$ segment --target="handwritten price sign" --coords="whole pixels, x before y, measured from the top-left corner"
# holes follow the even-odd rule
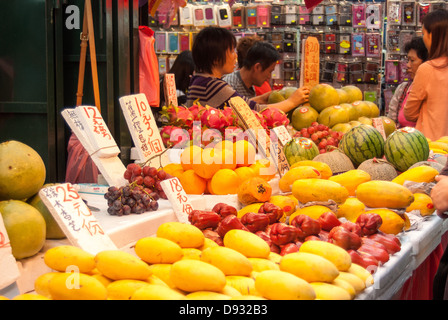
[[[66,183],[58,185],[42,188],[39,192],[40,197],[50,212],[73,245],[77,246],[90,253],[95,254],[104,250],[113,250],[118,249],[109,237],[104,231],[98,221],[84,202],[72,184]]]
[[[173,208],[175,214],[179,221],[185,223],[189,223],[188,218],[189,214],[193,211],[193,208],[186,193],[183,188],[178,178],[175,177],[161,181],[161,185],[165,193]]]
[[[303,46],[301,64],[301,71],[300,86],[308,86],[311,88],[318,84],[319,84],[319,56],[320,48],[319,43],[316,37],[309,37],[304,40]]]
[[[16,261],[13,255],[8,235],[5,227],[3,221],[1,213],[0,214],[0,290],[7,287],[13,283],[19,278],[20,274]]]

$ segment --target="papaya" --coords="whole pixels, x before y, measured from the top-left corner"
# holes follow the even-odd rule
[[[298,167],[292,168],[285,173],[279,180],[279,189],[283,192],[290,192],[292,185],[295,181],[299,179],[316,178],[321,178],[321,174],[318,170],[311,166],[300,166]]]
[[[240,202],[244,205],[246,205],[257,202],[268,202],[272,194],[272,188],[266,180],[262,178],[258,177],[253,177],[248,179],[247,179],[241,183],[237,190],[237,194],[239,202]]]
[[[414,201],[406,208],[406,212],[410,212],[414,210],[419,210],[420,214],[420,215],[425,216],[430,215],[435,212],[435,208],[432,201],[432,198],[426,194],[422,193],[414,193]]]
[[[360,184],[371,180],[370,174],[362,170],[354,169],[338,175],[331,176],[328,180],[332,181],[337,182],[343,186],[348,190],[350,196],[355,196],[356,187]]]
[[[322,180],[323,179],[327,179],[333,175],[333,173],[329,165],[326,163],[318,161],[310,160],[300,160],[302,161],[295,162],[291,167],[291,169],[301,166],[311,166],[318,170],[320,172]]]
[[[356,190],[356,197],[368,207],[375,208],[406,208],[414,201],[414,197],[411,191],[405,187],[395,182],[378,180],[361,183]]]
[[[433,182],[435,178],[439,173],[435,168],[428,166],[420,166],[412,168],[405,171],[391,181],[399,184],[403,185],[405,181],[422,182],[428,183]]]
[[[292,194],[297,198],[300,203],[305,203],[313,201],[324,201],[333,200],[339,204],[344,203],[349,196],[349,192],[345,187],[338,183],[333,181],[321,179],[301,179],[294,182],[292,188]]]

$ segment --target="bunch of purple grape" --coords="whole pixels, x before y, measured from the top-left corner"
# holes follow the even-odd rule
[[[120,187],[113,186],[109,187],[103,198],[107,199],[108,207],[107,212],[111,215],[118,215],[116,216],[128,215],[132,213],[139,214],[149,211],[155,211],[158,209],[159,205],[157,201],[160,198],[156,192],[148,193],[144,191],[144,187],[128,185]]]
[[[128,164],[124,173],[124,178],[131,184],[143,187],[145,191],[149,194],[149,193],[156,192],[161,199],[168,199],[160,184],[163,180],[173,177],[166,173],[163,169],[159,170],[157,168],[149,166],[141,166],[135,163],[130,163],[132,164]]]

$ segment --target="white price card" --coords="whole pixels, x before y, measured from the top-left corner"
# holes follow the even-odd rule
[[[275,133],[279,141],[282,146],[286,145],[292,138],[288,131],[284,125],[279,126],[272,129]]]
[[[74,109],[79,119],[83,125],[86,133],[90,140],[95,153],[101,158],[105,158],[117,156],[120,152],[120,150],[117,145],[102,116],[100,112],[96,106],[79,106]]]
[[[3,220],[1,213],[0,214],[0,291],[15,282],[20,276],[20,272],[17,265],[16,261],[13,255],[10,242]]]
[[[188,219],[189,214],[193,211],[192,205],[183,187],[178,178],[175,177],[161,181],[161,185],[165,193],[173,208],[173,210],[179,222],[190,223]]]
[[[162,139],[146,96],[142,93],[138,94],[121,97],[119,100],[121,107],[137,151],[138,155],[140,161],[144,162],[157,155],[162,153],[165,149]],[[161,156],[160,163],[152,166],[166,165],[167,161],[167,158],[164,152]]]
[[[67,183],[43,188],[39,191],[40,197],[56,221],[72,244],[92,254],[96,254],[101,251],[106,250],[116,250],[117,248],[85,203],[72,184]]]

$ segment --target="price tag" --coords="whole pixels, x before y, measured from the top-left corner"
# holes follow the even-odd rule
[[[311,88],[318,84],[319,84],[319,73],[320,63],[319,59],[320,55],[320,46],[318,41],[316,37],[307,37],[303,43],[302,46],[301,69],[300,86],[307,86]]]
[[[117,156],[120,152],[120,150],[117,145],[108,128],[100,112],[96,106],[78,106],[73,110],[77,113],[79,120],[82,124],[87,135],[90,139],[93,149],[93,153],[97,154],[98,157],[105,158]]]
[[[95,152],[95,148],[93,147],[91,137],[87,134],[84,126],[74,109],[64,109],[61,113],[69,126],[91,157],[93,161],[110,186],[117,186],[117,187],[125,185],[127,181],[125,180],[123,176],[126,169],[123,163],[117,156],[105,158],[101,157]]]
[[[145,94],[142,93],[138,94],[125,96],[119,99],[123,114],[125,118],[141,162],[145,162],[153,157],[162,153],[165,149],[161,136]],[[158,167],[161,165],[165,165],[168,161],[164,153],[161,160],[163,162],[156,165],[149,163],[149,165]],[[158,159],[154,159],[155,162]]]
[[[288,131],[284,125],[273,128],[273,129],[278,139],[282,146],[286,145],[292,138]]]
[[[167,106],[171,105],[178,106],[177,96],[175,79],[175,75],[170,73],[168,73],[164,75],[164,90],[165,102]]]
[[[372,118],[372,123],[373,127],[374,127],[380,132],[383,137],[384,140],[386,140],[386,136],[384,126],[381,118]]]
[[[92,254],[96,254],[101,251],[108,250],[116,250],[117,248],[110,238],[104,231],[102,227],[80,196],[73,185],[68,183],[42,188],[39,192],[40,197],[56,221],[72,244]]]
[[[1,213],[0,214],[0,291],[15,282],[20,276],[20,272],[17,265],[16,261],[13,255],[9,239],[3,220]]]
[[[165,193],[173,208],[173,210],[179,222],[190,223],[188,219],[189,214],[193,211],[192,205],[178,178],[175,177],[161,181],[161,185]]]

